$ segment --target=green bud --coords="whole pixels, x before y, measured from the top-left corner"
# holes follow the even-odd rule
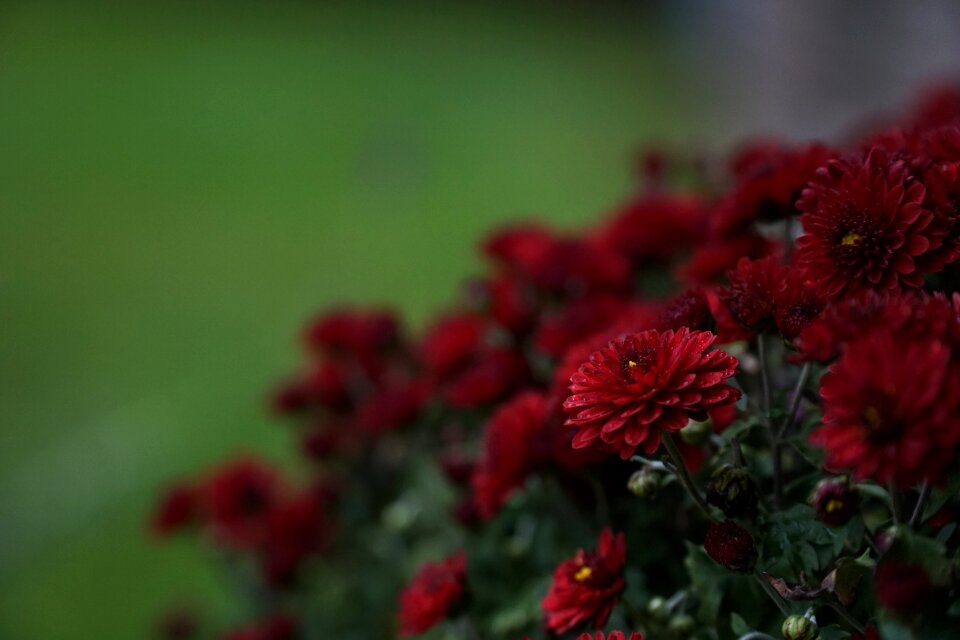
[[[819,632],[817,624],[811,619],[801,615],[790,615],[784,622],[781,629],[784,640],[816,640],[819,636]]]
[[[660,474],[651,468],[646,466],[631,475],[627,483],[627,487],[630,492],[639,497],[649,499],[654,497],[657,493],[659,489],[661,480]]]
[[[666,600],[660,596],[655,596],[647,603],[647,611],[652,618],[661,621],[665,620],[669,614],[669,609],[667,606]]]
[[[703,445],[708,441],[712,431],[712,421],[708,420],[702,422],[690,421],[679,433],[681,438],[685,443],[696,446]]]
[[[722,510],[728,518],[751,518],[756,515],[758,500],[758,488],[751,474],[746,468],[725,464],[717,469],[712,475],[707,487],[706,498],[708,503]]]
[[[694,631],[696,624],[692,616],[685,614],[679,614],[671,619],[668,625],[669,632],[679,636],[686,636]]]

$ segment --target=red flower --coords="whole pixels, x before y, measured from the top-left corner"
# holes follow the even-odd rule
[[[626,547],[624,534],[614,534],[608,527],[600,533],[596,554],[580,549],[573,558],[561,563],[555,571],[550,589],[542,603],[546,618],[546,628],[553,633],[564,633],[581,624],[590,622],[597,628],[605,624],[620,597],[624,584],[622,573],[626,558]]]
[[[828,478],[819,482],[810,500],[811,505],[814,509],[818,519],[830,526],[837,527],[846,524],[858,511],[860,504],[859,493],[850,484],[846,478]]]
[[[757,260],[741,259],[734,270],[728,273],[729,285],[720,289],[719,296],[733,318],[741,325],[754,331],[763,332],[772,328],[774,323],[775,294],[783,282],[787,269],[779,264],[775,257],[768,257]]]
[[[198,514],[198,497],[196,488],[186,483],[180,483],[169,487],[158,502],[151,519],[150,524],[152,531],[158,535],[164,536],[188,527],[195,522]]]
[[[466,572],[466,556],[462,551],[437,563],[425,563],[412,580],[401,592],[398,605],[399,633],[404,637],[420,634],[428,630],[448,615],[455,604],[460,600],[464,593]]]
[[[472,480],[475,503],[481,515],[486,518],[492,517],[515,489],[521,486],[534,465],[534,439],[544,426],[546,405],[544,395],[533,391],[520,394],[494,412],[485,428],[483,448]]]
[[[951,348],[937,339],[879,331],[855,341],[821,379],[821,395],[823,399],[823,425],[811,433],[811,442],[825,449],[828,469],[850,469],[858,479],[871,478],[882,484],[892,480],[905,488],[924,480],[939,480],[941,474],[953,461],[960,438],[960,367],[951,362]]]
[[[774,321],[781,336],[785,339],[792,342],[804,328],[817,318],[823,310],[825,302],[814,283],[804,279],[800,271],[796,269],[787,269],[783,274],[782,280],[774,293]]]
[[[660,315],[657,328],[664,330],[677,330],[683,327],[693,330],[707,331],[713,329],[716,323],[710,308],[709,300],[703,290],[698,288],[685,291],[673,299]]]
[[[864,633],[853,632],[850,637],[850,640],[881,640],[877,628],[874,624],[868,624]]]
[[[229,463],[215,472],[202,488],[205,507],[215,533],[219,539],[235,547],[242,547],[257,543],[262,539],[265,516],[275,504],[280,494],[280,484],[275,472],[256,459],[243,458]]]
[[[605,635],[603,631],[598,631],[594,636],[589,633],[584,633],[578,636],[577,640],[645,640],[642,634],[638,632],[631,632],[627,637],[623,631],[612,631]]]
[[[757,549],[752,535],[744,528],[729,519],[721,522],[714,522],[709,525],[705,538],[704,547],[707,553],[714,561],[730,570],[738,572],[748,572],[752,570],[757,558]]]
[[[599,236],[603,242],[631,260],[634,265],[658,264],[671,261],[681,252],[689,250],[703,236],[704,229],[705,209],[702,201],[692,196],[671,196],[657,195],[637,198],[627,203],[615,213],[613,218],[600,232]]]
[[[931,590],[931,585],[928,577],[923,568],[917,565],[891,559],[882,561],[878,566],[874,578],[874,585],[877,602],[885,609],[897,613],[906,615],[925,609]]]
[[[573,443],[574,448],[585,447],[598,440],[617,447],[622,458],[627,459],[641,446],[649,454],[659,447],[663,432],[680,431],[690,419],[704,421],[710,408],[735,402],[741,393],[723,382],[735,373],[738,361],[721,350],[707,351],[716,338],[713,334],[680,328],[677,332],[650,330],[618,338],[590,356],[571,377],[570,395],[563,406],[571,414],[566,423],[579,429]]]
[[[293,582],[301,564],[308,556],[322,550],[329,541],[329,527],[325,521],[320,501],[312,492],[308,492],[277,506],[271,510],[266,519],[264,541],[261,553],[261,568],[264,576],[268,583],[275,586],[287,585]]]
[[[444,376],[455,370],[469,360],[479,342],[481,342],[488,328],[485,320],[475,314],[462,314],[444,317],[431,327],[423,338],[420,349],[421,361],[428,370],[438,376]]]
[[[449,377],[442,386],[442,394],[445,401],[451,406],[457,408],[473,408],[494,401],[523,386],[527,382],[528,372],[526,363],[520,351],[509,348],[484,346],[476,351],[468,365]]]
[[[313,322],[304,333],[306,343],[315,350],[331,352],[346,352],[358,355],[368,355],[391,348],[397,343],[399,332],[397,320],[391,312],[345,309],[328,312]]]
[[[805,233],[797,241],[797,258],[809,279],[819,282],[820,293],[829,297],[847,295],[869,289],[886,290],[900,286],[921,287],[925,271],[936,270],[937,265],[925,265],[917,260],[933,248],[939,247],[946,230],[932,224],[935,215],[922,207],[925,194],[924,186],[910,175],[905,160],[891,158],[884,150],[874,148],[866,157],[832,161],[818,172],[818,178],[803,194],[797,207],[805,213],[801,218]]]

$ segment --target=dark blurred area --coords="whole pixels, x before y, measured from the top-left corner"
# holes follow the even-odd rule
[[[203,468],[234,451],[260,450],[275,460],[291,460],[290,443],[262,406],[267,389],[295,360],[294,336],[311,312],[339,301],[382,302],[403,311],[415,329],[428,312],[441,308],[478,262],[473,247],[484,231],[502,221],[535,216],[563,225],[578,224],[609,210],[633,188],[632,155],[645,143],[718,151],[757,135],[827,139],[844,135],[852,124],[899,107],[926,82],[954,78],[960,58],[960,5],[950,2],[657,2],[653,3],[229,2],[7,1],[0,5],[0,430],[0,638],[28,639],[143,637],[169,602],[201,602],[227,616],[230,605],[215,566],[189,545],[153,545],[142,524],[151,496],[166,479]]]

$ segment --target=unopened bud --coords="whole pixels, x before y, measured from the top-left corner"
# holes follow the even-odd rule
[[[811,619],[801,615],[791,615],[783,623],[781,630],[784,640],[816,640],[819,636],[819,631],[816,622]]]
[[[635,495],[642,498],[653,498],[659,490],[661,479],[659,473],[651,468],[646,466],[631,475],[627,483],[628,490]]]
[[[722,510],[727,517],[734,518],[751,518],[756,515],[758,500],[758,491],[756,483],[748,470],[743,467],[726,464],[717,469],[712,475],[707,487],[706,498],[708,503]]]
[[[666,619],[669,614],[669,608],[664,598],[660,596],[655,596],[647,603],[647,611],[650,616],[656,620],[662,621]]]
[[[692,616],[685,614],[679,614],[671,619],[668,625],[668,628],[670,632],[681,637],[689,635],[695,629],[696,623]]]
[[[712,432],[712,422],[709,420],[701,422],[690,421],[679,433],[682,440],[689,445],[699,446],[705,444],[708,440]]]

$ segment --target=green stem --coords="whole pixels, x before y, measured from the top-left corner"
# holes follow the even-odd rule
[[[909,527],[913,529],[917,528],[922,523],[922,516],[928,499],[930,495],[931,489],[929,482],[923,482],[920,493],[909,521]]]
[[[901,517],[902,507],[899,493],[893,482],[889,482],[887,487],[890,498],[890,509],[894,524],[896,525],[901,522]]]
[[[672,460],[676,470],[676,476],[687,492],[701,510],[709,519],[713,519],[709,507],[693,482],[682,456],[673,439],[671,434],[665,433],[662,439],[662,443],[668,454]]]
[[[812,369],[811,363],[805,363],[801,369],[792,397],[787,416],[780,429],[777,438],[781,440],[794,426],[803,394],[803,390],[806,384]]]
[[[830,601],[826,601],[825,604],[834,611],[857,632],[861,634],[865,632],[865,627],[849,614],[844,607],[837,603]]]
[[[763,333],[759,333],[757,337],[757,347],[760,371],[762,393],[761,398],[761,417],[768,432],[771,445],[771,452],[773,471],[773,486],[774,492],[773,501],[775,510],[780,510],[783,502],[782,457],[782,449],[779,435],[772,426],[770,413],[771,395],[767,357],[766,340]]]
[[[753,573],[755,578],[765,592],[776,605],[784,616],[789,616],[791,613],[790,609],[781,597],[773,588],[765,578],[758,573]]]

